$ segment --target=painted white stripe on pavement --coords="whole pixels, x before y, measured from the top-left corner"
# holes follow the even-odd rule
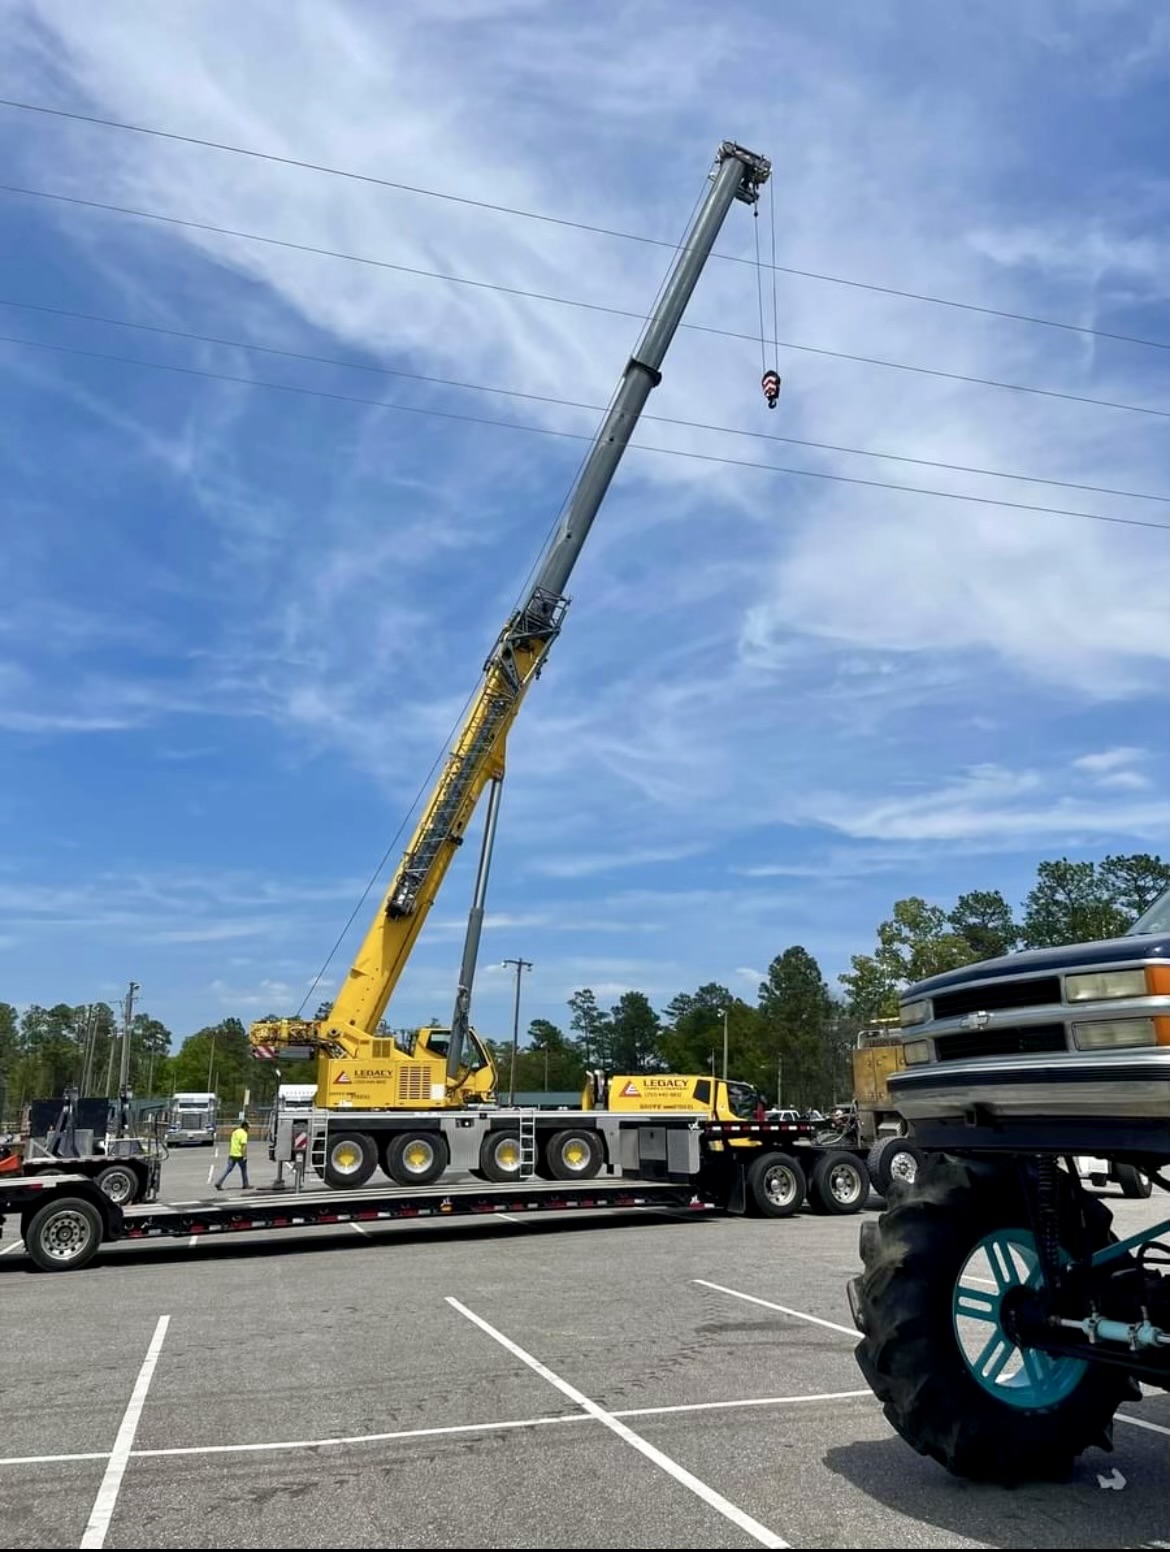
[[[557,1416],[498,1421],[346,1436],[235,1444],[166,1447],[131,1451],[131,1459],[144,1458],[317,1449],[432,1437],[453,1434],[504,1431],[565,1423],[596,1421],[588,1414],[582,1412]],[[869,1389],[815,1394],[735,1399],[616,1410],[609,1415],[619,1418],[653,1417],[672,1414],[782,1406],[873,1397]],[[109,1450],[63,1454],[0,1457],[0,1467],[109,1459]]]
[[[11,1254],[23,1247],[23,1240],[19,1239],[0,1250],[0,1256]]]
[[[645,1440],[610,1413],[601,1407],[452,1296],[446,1296],[447,1303],[569,1399],[710,1507],[760,1544],[768,1548],[785,1549],[790,1545],[762,1524]]]
[[[81,1549],[99,1549],[103,1547],[133,1445],[142,1411],[170,1320],[169,1314],[159,1318],[120,1427],[80,1545]]]
[[[1115,1416],[1116,1420],[1143,1429],[1165,1435],[1170,1436],[1170,1427],[1148,1421],[1119,1411]]]
[[[860,1335],[855,1329],[736,1290],[701,1279],[693,1279],[695,1283],[718,1292],[785,1314],[797,1319],[812,1323],[857,1339]]]

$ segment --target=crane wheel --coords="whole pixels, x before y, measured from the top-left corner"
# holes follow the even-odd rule
[[[507,1130],[491,1132],[484,1138],[480,1152],[480,1171],[487,1180],[494,1183],[511,1183],[522,1178],[523,1157],[519,1132]]]
[[[809,1203],[813,1211],[826,1215],[848,1215],[858,1212],[866,1205],[870,1188],[870,1177],[863,1161],[851,1153],[838,1151],[826,1153],[819,1158],[812,1171],[808,1191]]]
[[[387,1175],[397,1184],[404,1186],[431,1184],[442,1176],[449,1162],[449,1153],[446,1140],[440,1132],[424,1131],[410,1131],[393,1136],[386,1147],[384,1168]]]
[[[552,1180],[567,1181],[592,1179],[599,1173],[603,1162],[601,1147],[595,1132],[582,1130],[566,1130],[557,1133],[549,1140],[546,1151],[547,1171]]]
[[[328,1138],[323,1174],[327,1184],[334,1189],[356,1188],[365,1184],[376,1169],[378,1162],[378,1151],[373,1137],[362,1133],[335,1133]]]
[[[756,1157],[748,1168],[746,1177],[747,1197],[751,1210],[758,1215],[773,1218],[785,1218],[796,1213],[804,1201],[807,1187],[805,1174],[798,1162],[788,1155],[780,1153],[766,1153]]]

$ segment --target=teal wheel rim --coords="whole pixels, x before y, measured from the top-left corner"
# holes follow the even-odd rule
[[[956,1280],[953,1298],[953,1322],[957,1342],[966,1366],[981,1389],[1001,1403],[1018,1409],[1041,1410],[1057,1405],[1075,1390],[1088,1368],[1082,1359],[1049,1355],[1036,1348],[1018,1346],[1004,1330],[1000,1314],[1005,1297],[1017,1287],[1042,1288],[1043,1274],[1033,1234],[1022,1228],[1006,1228],[985,1236],[968,1256]]]

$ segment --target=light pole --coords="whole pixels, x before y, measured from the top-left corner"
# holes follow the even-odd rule
[[[516,974],[513,1031],[510,1066],[509,1091],[509,1105],[515,1105],[515,1085],[517,1060],[522,972],[533,968],[533,964],[520,958],[502,961],[504,967],[514,966]]]

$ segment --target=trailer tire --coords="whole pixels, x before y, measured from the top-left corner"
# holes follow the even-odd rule
[[[49,1200],[27,1216],[22,1228],[22,1235],[28,1255],[40,1271],[51,1272],[80,1269],[88,1264],[96,1254],[103,1238],[104,1228],[101,1212],[94,1204],[79,1197],[62,1197]]]
[[[823,1215],[850,1215],[859,1212],[867,1204],[870,1188],[870,1176],[865,1164],[857,1155],[843,1151],[831,1151],[823,1154],[817,1161],[812,1171],[808,1188],[808,1201],[813,1211]]]
[[[789,1218],[798,1211],[806,1196],[807,1186],[805,1174],[799,1163],[789,1155],[781,1153],[764,1153],[753,1160],[746,1172],[747,1199],[751,1211],[760,1216],[775,1218]]]
[[[911,1188],[922,1165],[923,1156],[919,1149],[900,1136],[888,1136],[879,1139],[869,1151],[867,1165],[874,1188],[888,1203],[891,1199],[891,1193]]]
[[[1123,1371],[1069,1357],[1039,1360],[1004,1379],[1018,1352],[989,1296],[969,1288],[963,1274],[979,1252],[993,1270],[1001,1256],[1036,1260],[1028,1207],[1017,1171],[1002,1165],[932,1154],[925,1161],[914,1192],[881,1215],[879,1245],[869,1243],[866,1270],[851,1286],[850,1301],[863,1334],[854,1355],[891,1425],[918,1453],[933,1458],[956,1476],[1008,1485],[1022,1481],[1063,1479],[1080,1453],[1093,1446],[1112,1448],[1112,1418],[1121,1402],[1141,1395],[1134,1379]],[[1094,1250],[1111,1242],[1109,1209],[1059,1176],[1061,1237],[1072,1250],[1081,1211]],[[958,1325],[961,1318],[978,1328],[969,1350]]]
[[[490,1132],[483,1139],[480,1152],[480,1171],[485,1179],[494,1183],[509,1184],[522,1178],[521,1172],[523,1164],[520,1136],[518,1130],[507,1129]]]
[[[396,1135],[388,1143],[385,1150],[385,1173],[397,1184],[406,1186],[431,1184],[440,1178],[446,1169],[449,1161],[448,1144],[440,1131],[411,1131]]]
[[[136,1171],[127,1164],[114,1164],[101,1169],[95,1177],[95,1184],[112,1203],[120,1208],[130,1205],[139,1199],[142,1188],[142,1182]]]
[[[378,1162],[378,1151],[374,1139],[367,1134],[355,1132],[340,1132],[327,1139],[325,1163],[323,1172],[326,1183],[333,1189],[357,1188],[365,1184],[376,1169]]]
[[[1150,1197],[1152,1192],[1152,1183],[1147,1175],[1129,1163],[1119,1163],[1114,1166],[1114,1175],[1124,1197],[1132,1199],[1145,1199]]]
[[[547,1143],[545,1158],[550,1178],[560,1181],[586,1180],[594,1178],[599,1174],[603,1161],[602,1151],[596,1132],[580,1129],[569,1129],[554,1134]]]

